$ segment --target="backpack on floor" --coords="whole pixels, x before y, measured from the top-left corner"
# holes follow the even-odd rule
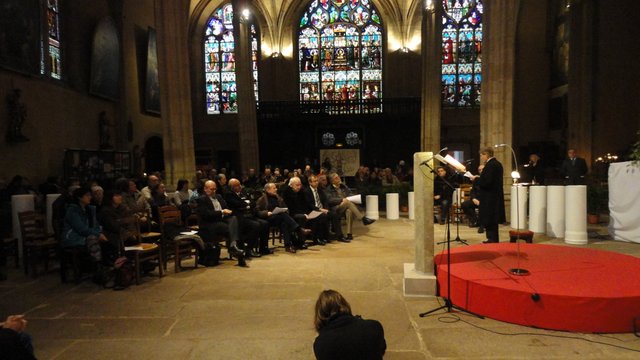
[[[204,248],[200,250],[199,255],[198,264],[208,267],[215,266],[219,264],[219,260],[221,251],[220,247],[216,244],[212,243],[204,243]]]
[[[135,280],[135,267],[129,259],[125,257],[121,257],[116,260],[114,266],[115,275],[114,284],[114,290],[121,290],[125,289],[131,285]]]

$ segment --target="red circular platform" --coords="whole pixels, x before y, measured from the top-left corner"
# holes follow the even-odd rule
[[[533,244],[498,243],[459,247],[451,250],[451,300],[453,304],[474,313],[502,321],[541,328],[571,331],[601,333],[632,332],[634,328],[634,320],[640,327],[640,258],[606,251],[564,246]],[[440,296],[447,296],[447,258],[446,251],[435,256]],[[530,271],[529,275],[519,276],[508,273],[511,268],[522,268]],[[517,251],[519,244],[520,256]]]

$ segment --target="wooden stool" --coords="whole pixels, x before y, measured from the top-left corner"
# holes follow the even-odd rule
[[[533,232],[529,230],[522,230],[518,231],[514,230],[510,230],[509,233],[510,243],[514,243],[519,239],[525,240],[528,243],[532,243],[533,239],[534,232]]]

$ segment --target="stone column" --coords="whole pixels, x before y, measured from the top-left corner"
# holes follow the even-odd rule
[[[404,263],[404,276],[403,287],[405,296],[422,296],[435,295],[436,291],[436,277],[434,273],[434,239],[433,188],[434,190],[433,178],[429,168],[420,164],[426,160],[432,169],[434,165],[433,156],[433,152],[422,152],[415,153],[413,158],[414,166],[415,216],[414,230],[415,246],[415,263]]]
[[[235,0],[233,4],[235,14],[234,19],[236,42],[235,54],[236,58],[236,71],[238,114],[238,124],[240,163],[241,170],[245,170],[249,168],[255,168],[259,173],[259,157],[256,106],[256,101],[253,89],[252,64],[251,51],[251,38],[250,29],[251,23],[255,17],[252,13],[248,19],[243,19],[241,14],[244,8],[248,8],[249,2],[244,0]]]
[[[480,147],[491,147],[495,144],[506,143],[513,147],[513,111],[515,51],[516,27],[520,0],[485,0],[484,33],[482,51],[482,71],[483,77],[480,116]],[[501,148],[495,150],[495,157],[504,165],[504,189],[507,196],[512,182],[510,175],[513,169],[512,153],[506,148]]]
[[[191,179],[195,171],[195,160],[191,104],[191,91],[189,71],[190,65],[189,61],[188,34],[189,0],[175,0],[169,1],[155,0],[155,22],[157,33],[158,75],[159,73],[162,129],[166,180],[167,184],[175,184],[179,178]]]
[[[440,1],[434,1],[435,6],[435,10],[423,10],[421,51],[422,55],[422,86],[421,117],[421,151],[436,151],[440,149],[441,127],[441,57],[442,51],[441,47],[442,17],[442,6]]]
[[[575,148],[580,156],[585,158],[587,164],[591,164],[593,157],[592,151],[593,81],[593,50],[594,34],[593,17],[594,9],[593,0],[575,0],[571,2],[569,26],[570,30],[570,40],[568,86],[568,136],[567,143],[570,148]]]

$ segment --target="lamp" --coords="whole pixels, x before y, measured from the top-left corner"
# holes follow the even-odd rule
[[[428,11],[433,12],[434,10],[434,5],[433,0],[425,0],[425,9]]]
[[[240,22],[245,22],[249,20],[251,15],[251,13],[249,9],[248,8],[244,8],[241,12]]]
[[[503,147],[507,147],[511,150],[513,157],[513,158],[515,165],[515,170],[511,172],[511,177],[513,181],[514,184],[516,184],[520,178],[520,175],[518,171],[517,172],[518,166],[517,160],[514,149],[510,146],[510,145],[502,143],[504,144],[496,144],[495,143],[494,148]]]
[[[519,187],[517,183],[520,178],[519,172],[517,171],[518,167],[517,160],[514,149],[509,145],[504,143],[502,144],[495,144],[494,148],[504,147],[508,147],[511,151],[515,165],[515,170],[511,172],[511,176],[513,180],[513,183],[516,188],[516,241],[518,246],[517,267],[509,270],[510,274],[521,276],[531,274],[527,269],[520,268],[520,245],[517,241],[520,237],[519,228],[519,217],[520,213],[519,202]]]

